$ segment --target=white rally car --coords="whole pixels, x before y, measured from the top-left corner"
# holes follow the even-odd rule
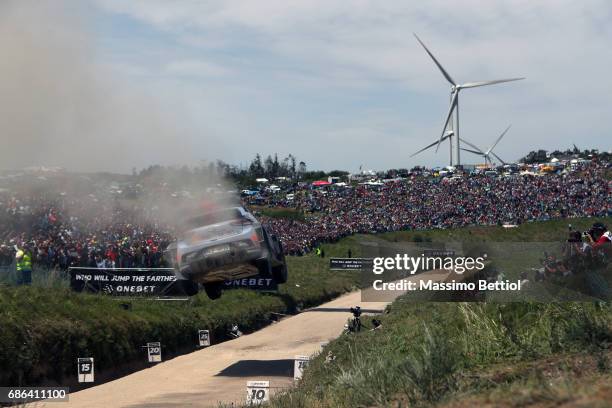
[[[257,275],[271,277],[279,284],[287,282],[287,268],[282,246],[276,236],[269,234],[256,218],[242,207],[230,207],[222,210],[206,213],[188,220],[183,225],[183,231],[177,241],[168,246],[167,255],[172,262],[179,280],[186,280],[203,285],[205,291],[211,299],[220,298],[225,281],[245,278]]]

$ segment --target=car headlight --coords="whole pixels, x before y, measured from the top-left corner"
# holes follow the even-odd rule
[[[196,254],[196,252],[192,252],[187,254],[186,253],[183,257],[183,261],[185,262],[188,262],[194,258]]]

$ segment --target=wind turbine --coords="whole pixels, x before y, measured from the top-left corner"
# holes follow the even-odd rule
[[[453,153],[452,136],[454,135],[454,131],[452,130],[447,130],[443,136],[441,140],[443,141],[448,139],[449,141],[450,153],[450,166],[454,165],[453,164]],[[432,143],[412,154],[410,157],[413,157],[422,152],[435,146],[439,144],[439,143],[438,139]]]
[[[451,101],[449,110],[443,128],[442,133],[436,147],[436,153],[447,132],[449,123],[454,112],[455,114],[455,120],[454,133],[455,137],[456,161],[457,166],[461,164],[460,157],[460,152],[459,119],[459,93],[462,89],[478,87],[525,79],[524,77],[474,82],[470,82],[462,84],[457,84],[455,81],[442,66],[417,35],[413,33],[418,42],[420,43],[439,69],[445,78],[451,85]]]
[[[475,149],[474,150],[462,148],[460,149],[483,157],[485,161],[485,165],[486,163],[492,164],[491,155],[492,155],[499,160],[501,164],[506,164],[506,162],[493,152],[493,150],[508,131],[512,125],[509,125],[502,133],[488,150],[484,151],[476,146],[465,139],[462,139],[466,144]]]

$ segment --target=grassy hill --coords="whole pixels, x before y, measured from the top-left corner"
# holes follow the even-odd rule
[[[144,366],[145,355],[141,346],[152,341],[161,341],[165,358],[195,350],[197,329],[211,329],[213,342],[225,340],[228,325],[237,322],[243,331],[252,331],[270,323],[276,313],[292,313],[302,308],[319,304],[359,285],[359,276],[351,272],[329,272],[327,258],[334,256],[346,256],[349,248],[354,256],[360,256],[361,242],[365,239],[387,240],[391,242],[446,239],[450,236],[468,240],[491,240],[495,238],[519,241],[544,236],[549,240],[564,239],[568,221],[552,221],[544,223],[530,223],[509,231],[498,227],[392,233],[369,236],[358,235],[346,238],[337,243],[322,245],[327,257],[323,259],[313,256],[289,257],[289,282],[281,287],[279,294],[264,294],[241,290],[229,291],[218,301],[211,301],[202,294],[183,302],[161,302],[143,299],[130,301],[132,310],[121,308],[121,301],[101,295],[72,293],[67,287],[65,280],[55,272],[34,271],[34,287],[18,288],[0,283],[0,385],[74,384],[76,357],[90,356],[96,358],[96,372],[122,374]],[[334,371],[326,367],[317,372],[317,359],[305,379],[304,386],[285,398],[317,398],[308,401],[326,406],[332,406],[346,396],[339,391],[363,384],[365,394],[353,390],[349,399],[358,405],[383,403],[381,395],[370,394],[378,386],[374,376],[382,381],[391,381],[382,374],[404,376],[404,372],[383,369],[376,356],[389,351],[388,358],[405,361],[410,352],[428,347],[451,347],[447,344],[427,343],[436,330],[448,329],[441,336],[454,342],[460,341],[465,324],[460,321],[470,309],[459,310],[457,304],[413,304],[397,302],[383,318],[384,330],[341,339],[330,345],[330,349],[339,356]],[[542,322],[545,327],[541,332],[519,332],[530,341],[526,347],[536,350],[539,356],[552,356],[568,350],[583,349],[608,338],[609,308],[579,305],[568,309],[562,304],[559,309],[532,308],[528,312],[531,325],[542,316],[557,316]],[[474,309],[481,321],[499,329],[501,322],[496,319],[504,305]],[[545,347],[543,338],[551,333],[562,337],[554,338],[561,348]],[[546,325],[565,320],[576,321],[563,330],[551,329]],[[352,366],[352,355],[376,365],[371,368]],[[458,355],[452,365],[469,371],[473,366],[464,365],[465,355]],[[500,341],[511,335],[503,328],[486,341]],[[585,230],[595,219],[578,219],[571,222]],[[498,359],[488,360],[483,355],[479,364],[488,366]],[[591,337],[574,339],[570,333],[586,333]],[[523,311],[510,309],[508,316],[519,316]],[[528,323],[516,317],[517,330]],[[410,333],[410,338],[391,335],[396,332]],[[406,391],[394,390],[400,401]],[[495,356],[499,353],[491,344],[490,353]],[[525,358],[513,351],[512,358]],[[586,328],[574,324],[589,324]],[[417,396],[425,402],[428,397]],[[391,362],[384,357],[380,361]]]
[[[397,300],[382,318],[382,329],[343,336],[330,344],[312,361],[298,387],[273,399],[271,407],[302,407],[447,406],[522,406],[531,401],[554,401],[558,403],[568,398],[571,387],[608,384],[612,379],[610,368],[612,333],[612,310],[609,305],[568,303],[560,304],[514,303],[502,304],[462,303],[414,303]],[[327,352],[335,355],[335,360],[326,363]],[[570,378],[574,383],[565,384]]]
[[[293,313],[300,309],[322,303],[356,287],[359,281],[356,273],[328,272],[327,260],[312,256],[288,257],[289,281],[280,287],[279,293],[267,294],[244,290],[228,290],[219,300],[211,301],[203,293],[184,301],[159,301],[144,299],[129,300],[130,311],[120,307],[126,300],[101,295],[72,292],[64,279],[57,272],[35,270],[33,287],[16,287],[0,283],[0,385],[70,384],[75,378],[75,363],[77,358],[87,356],[95,358],[97,372],[107,372],[112,379],[112,372],[122,373],[145,366],[146,355],[142,348],[147,342],[158,341],[162,343],[164,358],[194,350],[197,342],[197,329],[209,329],[214,343],[226,339],[228,326],[236,322],[242,331],[249,332],[269,324],[275,317],[275,313]]]
[[[531,302],[497,303],[456,303],[416,302],[407,295],[393,302],[381,317],[382,329],[342,336],[328,345],[311,363],[298,387],[274,397],[269,406],[281,408],[298,407],[376,407],[439,406],[443,407],[502,406],[609,406],[612,390],[612,305],[602,302],[535,303]],[[576,219],[523,224],[519,228],[477,227],[449,230],[393,232],[376,237],[393,242],[408,242],[461,240],[470,242],[489,241],[517,242],[566,240],[568,221],[577,229],[586,230],[596,219]],[[332,361],[325,361],[329,352],[336,358]],[[525,261],[514,257],[516,264]],[[364,324],[371,326],[365,317]]]

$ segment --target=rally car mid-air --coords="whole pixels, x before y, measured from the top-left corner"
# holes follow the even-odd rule
[[[269,234],[256,218],[242,207],[230,207],[222,210],[206,213],[188,220],[184,223],[181,234],[177,241],[168,246],[167,253],[180,280],[187,280],[203,286],[206,293],[212,299],[220,298],[225,281],[245,278],[257,275],[273,278],[279,284],[287,282],[287,268],[281,243],[275,235]]]

